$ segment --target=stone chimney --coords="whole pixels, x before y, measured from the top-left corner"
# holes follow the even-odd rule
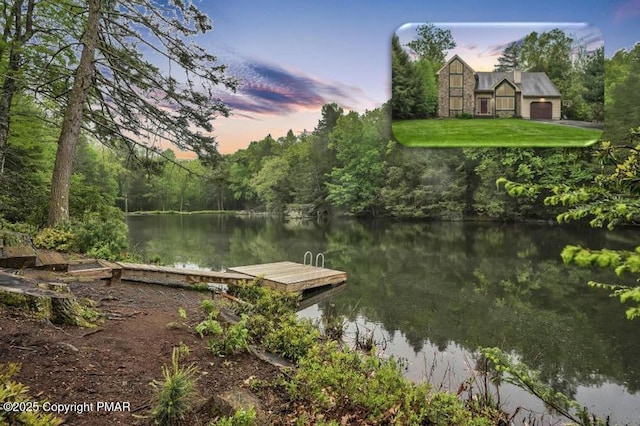
[[[514,69],[513,72],[513,82],[517,84],[520,84],[521,82],[521,70],[518,69]]]

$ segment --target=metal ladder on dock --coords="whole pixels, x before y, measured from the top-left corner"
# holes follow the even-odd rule
[[[325,258],[323,253],[319,252],[316,256],[315,261],[315,266],[313,263],[313,253],[310,251],[306,251],[303,258],[303,264],[306,266],[313,266],[317,267],[324,268],[324,262]],[[307,255],[309,259],[309,263],[307,265]],[[321,265],[320,263],[321,260]]]

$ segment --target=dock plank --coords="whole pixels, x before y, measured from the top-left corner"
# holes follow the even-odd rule
[[[33,248],[29,246],[3,246],[0,252],[0,267],[20,269],[34,267],[36,264],[36,254]]]
[[[37,249],[36,251],[37,257],[36,266],[37,268],[46,269],[54,271],[68,271],[68,262],[63,255],[53,250]]]
[[[180,268],[122,262],[117,262],[122,268],[121,280],[161,284],[178,285],[189,285],[207,282],[236,285],[239,281],[252,279],[252,277],[244,274]]]
[[[226,272],[180,268],[123,262],[116,263],[122,267],[121,280],[170,285],[190,285],[204,282],[236,285],[243,281],[249,281],[259,277],[263,285],[280,290],[296,293],[312,288],[343,283],[348,278],[345,272],[285,261],[265,264],[234,267],[227,268]]]
[[[276,262],[266,264],[254,265],[250,265],[228,268],[228,270],[262,278],[263,282],[268,286],[290,292],[301,292],[308,289],[328,285],[334,285],[347,281],[347,274],[341,271],[301,264],[293,262]]]

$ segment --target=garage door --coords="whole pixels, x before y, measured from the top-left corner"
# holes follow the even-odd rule
[[[530,108],[530,115],[531,119],[552,119],[552,102],[532,102]]]

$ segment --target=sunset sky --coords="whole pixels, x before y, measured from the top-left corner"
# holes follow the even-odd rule
[[[607,57],[622,48],[630,48],[640,40],[640,0],[600,1],[587,0],[579,2],[540,0],[535,2],[471,1],[440,2],[419,0],[398,0],[394,2],[345,1],[301,2],[292,0],[219,2],[205,0],[195,3],[213,19],[214,30],[197,40],[228,66],[228,73],[240,78],[241,84],[236,94],[221,93],[221,97],[233,108],[232,118],[217,118],[214,124],[220,152],[230,153],[270,134],[275,138],[284,136],[290,128],[296,133],[315,128],[323,103],[336,102],[346,110],[364,111],[378,107],[390,97],[390,40],[395,31],[410,28],[409,23],[466,23],[451,27],[461,32],[470,23],[501,23],[487,26],[482,34],[465,36],[458,47],[486,59],[498,53],[500,44],[512,40],[514,28],[530,28],[523,25],[506,25],[502,23],[589,23],[582,29],[586,34],[602,36]]]
[[[547,22],[544,23],[434,23],[438,28],[449,30],[456,43],[456,47],[448,51],[446,61],[457,54],[476,71],[493,71],[503,51],[511,42],[523,40],[525,36],[534,31],[542,33],[558,28],[575,40],[576,44],[584,48],[586,52],[593,52],[604,45],[602,33],[593,24],[583,23]],[[417,29],[421,23],[408,23],[398,28],[395,33],[403,46],[417,38]]]

